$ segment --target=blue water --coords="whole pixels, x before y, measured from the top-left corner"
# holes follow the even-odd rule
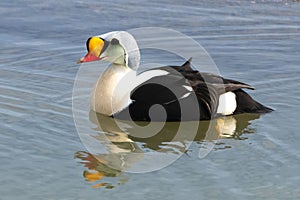
[[[298,114],[300,110],[300,70],[299,66],[300,38],[300,3],[295,1],[199,1],[171,1],[164,3],[157,1],[148,2],[122,1],[117,2],[103,1],[10,1],[4,0],[0,2],[1,29],[0,66],[0,161],[0,199],[152,199],[300,199],[300,176],[299,172],[300,160],[299,143],[300,139]],[[155,26],[175,29],[195,39],[206,49],[215,62],[223,76],[251,84],[257,89],[249,92],[254,98],[277,110],[250,122],[239,139],[235,138],[221,139],[210,154],[203,159],[198,158],[199,145],[196,141],[187,153],[171,165],[158,171],[138,174],[113,172],[114,177],[98,174],[102,179],[90,183],[82,173],[89,170],[78,157],[81,151],[87,151],[78,136],[72,116],[72,93],[74,80],[79,67],[76,63],[77,59],[85,54],[85,42],[88,37],[115,30],[125,30],[147,26]],[[164,60],[170,64],[182,64],[169,60]],[[101,187],[92,187],[100,183],[106,183]],[[150,151],[156,150],[145,147]],[[144,144],[141,140],[138,145]]]

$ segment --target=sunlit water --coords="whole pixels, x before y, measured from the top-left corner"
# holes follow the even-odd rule
[[[300,3],[295,1],[218,1],[214,2],[174,1],[164,4],[157,2],[139,2],[131,1],[118,3],[85,1],[23,1],[25,2],[2,1],[0,12],[1,17],[0,78],[0,160],[0,189],[1,199],[132,199],[260,199],[300,199],[299,186],[300,182],[299,165],[300,167],[299,130],[300,94],[299,90],[300,82],[299,54],[300,50]],[[199,159],[198,154],[205,136],[199,135],[188,150],[180,146],[168,146],[168,138],[159,139],[139,140],[126,135],[142,151],[156,151],[160,149],[167,151],[185,153],[175,163],[156,172],[138,174],[126,173],[108,167],[87,153],[77,134],[72,115],[72,93],[74,80],[79,67],[75,61],[85,53],[85,41],[89,36],[115,30],[125,30],[144,26],[158,26],[175,29],[193,38],[203,45],[214,60],[223,76],[251,84],[257,89],[249,92],[254,98],[275,109],[273,113],[253,118],[237,116],[240,125],[236,127],[233,135],[223,134],[216,128],[214,137],[208,139],[215,140],[217,144],[205,158]],[[178,65],[177,61],[157,55],[146,55],[146,60],[159,59],[160,63]],[[107,120],[105,123],[107,130],[114,130]],[[124,144],[120,148],[130,149],[131,145]]]

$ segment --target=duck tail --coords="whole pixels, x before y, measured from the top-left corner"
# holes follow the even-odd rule
[[[235,110],[234,114],[245,113],[256,113],[260,114],[272,112],[274,110],[270,108],[269,108],[256,101],[249,95],[244,91],[241,89],[239,89],[233,92],[236,94],[237,106],[236,110]]]

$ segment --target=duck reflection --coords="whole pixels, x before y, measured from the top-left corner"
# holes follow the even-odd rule
[[[108,153],[99,153],[93,154],[81,151],[75,153],[75,158],[80,159],[82,164],[87,168],[83,174],[87,181],[98,183],[92,187],[104,187],[109,189],[126,182],[128,178],[122,172],[130,170],[135,165],[143,161],[145,154],[149,152],[159,153],[161,155],[176,155],[187,154],[189,145],[193,142],[199,144],[214,142],[213,145],[224,144],[216,142],[220,139],[230,138],[235,139],[247,139],[241,135],[247,133],[254,133],[253,129],[249,127],[251,121],[259,118],[259,114],[243,114],[217,118],[209,121],[187,122],[169,122],[165,123],[155,122],[137,122],[118,120],[90,111],[90,121],[97,125],[96,131],[98,132],[98,135],[94,136],[95,140],[99,141],[99,145],[104,145]],[[112,179],[110,179],[110,183],[105,181],[108,177],[116,177],[116,183],[111,183]],[[223,149],[221,148],[215,147],[215,149]],[[191,134],[193,131],[196,134]],[[195,126],[197,128],[195,132]]]

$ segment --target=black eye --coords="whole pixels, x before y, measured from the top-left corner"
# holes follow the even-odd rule
[[[113,38],[110,43],[113,45],[118,45],[119,44],[119,40],[115,38]]]

